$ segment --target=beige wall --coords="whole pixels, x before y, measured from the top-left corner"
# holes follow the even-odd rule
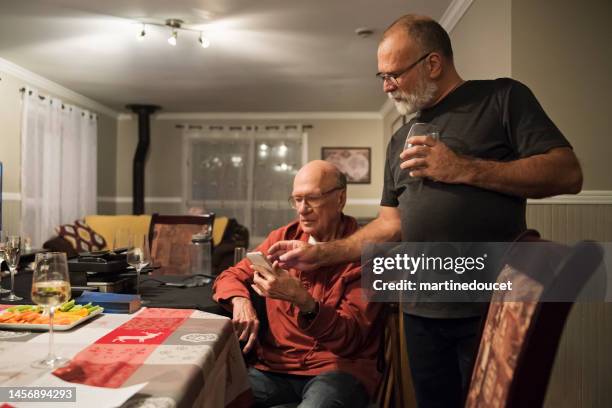
[[[460,76],[465,79],[486,79],[511,76],[511,0],[474,0],[471,6],[456,25],[450,34],[454,52],[455,65]]]
[[[21,95],[19,90],[23,85],[20,81],[9,75],[0,72],[0,161],[2,161],[4,169],[3,184],[3,193],[20,193],[20,143]],[[3,229],[5,233],[14,233],[18,232],[19,226],[20,208],[19,201],[8,201],[3,198],[3,211],[2,218]]]
[[[609,19],[612,14],[612,3],[608,0],[593,0],[583,3],[567,0],[549,1],[513,0],[512,5],[512,69],[513,77],[527,84],[534,92],[546,111],[573,145],[583,167],[585,177],[584,190],[612,190],[612,167],[610,157],[612,150],[610,103],[610,91],[612,87],[612,54],[609,49],[612,30]]]
[[[98,196],[115,196],[117,180],[117,145],[118,121],[114,118],[102,115],[98,115],[98,164],[97,172],[98,192]]]
[[[261,120],[170,120],[153,118],[151,124],[151,143],[147,160],[145,180],[145,196],[150,197],[182,197],[182,145],[181,130],[176,128],[176,124],[188,124],[205,126],[216,125],[258,125],[297,124],[312,125],[313,129],[308,129],[308,160],[319,159],[322,146],[368,146],[372,148],[372,183],[365,185],[349,185],[348,194],[349,199],[379,199],[382,189],[384,156],[382,119],[343,119]],[[117,155],[117,174],[116,197],[132,197],[132,161],[137,139],[137,120],[133,118],[129,120],[119,120],[116,149]],[[376,216],[378,205],[348,205],[345,212],[358,217],[371,217]],[[183,211],[182,204],[163,204],[150,203],[145,206],[146,211]],[[117,212],[131,212],[131,203],[117,204]]]
[[[612,186],[612,167],[609,157],[612,147],[612,142],[607,135],[612,131],[608,95],[611,85],[612,57],[609,51],[609,40],[612,36],[612,31],[608,21],[612,9],[608,0],[594,0],[583,4],[564,0],[541,2],[526,0],[512,0],[512,77],[525,83],[532,89],[547,113],[571,142],[583,166],[585,190],[610,190]],[[612,305],[608,303],[576,304],[568,319],[557,355],[546,398],[546,407],[595,407],[612,406],[612,393],[609,382],[612,377]],[[545,237],[556,241],[569,242],[581,239],[612,241],[612,205],[545,205],[528,207],[528,226],[540,229]]]
[[[384,115],[383,120],[383,144],[386,154],[386,149],[394,133],[405,123],[413,116],[408,115],[407,117],[402,117],[393,105]]]
[[[21,94],[18,90],[25,86],[31,86],[28,82],[0,71],[0,159],[4,166],[4,172],[3,189],[4,193],[20,193],[21,139],[20,134],[21,130]],[[115,119],[102,114],[98,114],[98,177],[99,187],[104,191],[114,190],[115,178],[115,165],[114,165],[116,137],[117,132]],[[20,230],[20,202],[16,200],[3,200],[3,227],[5,231],[16,233]],[[57,97],[65,103],[79,105],[70,99],[56,95],[42,88],[36,88],[42,93]]]

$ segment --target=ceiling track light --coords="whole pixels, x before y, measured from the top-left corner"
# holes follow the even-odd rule
[[[199,32],[198,42],[201,47],[206,49],[206,48],[210,47],[211,43],[209,39],[203,35],[203,31],[191,28],[183,27],[184,21],[179,19],[167,19],[164,24],[152,22],[142,23],[142,28],[137,37],[139,41],[144,41],[146,34],[146,24],[156,26],[165,27],[169,27],[171,30],[171,35],[167,38],[168,43],[172,46],[176,46],[177,44],[178,33],[180,30],[185,31]]]
[[[139,41],[143,41],[145,39],[146,33],[145,28],[145,24],[142,24],[142,29],[139,34],[137,38]]]
[[[171,36],[167,39],[168,43],[173,46],[176,46],[177,42],[177,38],[178,34],[176,30],[174,29],[173,28]]]
[[[201,47],[204,48],[208,48],[210,45],[210,41],[206,38],[204,37],[202,32],[200,32],[200,37],[199,35],[198,41]]]

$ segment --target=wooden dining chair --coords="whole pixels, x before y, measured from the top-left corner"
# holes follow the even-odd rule
[[[211,234],[214,222],[215,214],[211,212],[206,214],[198,215],[167,215],[153,214],[151,220],[149,236],[151,247],[151,255],[155,266],[161,266],[161,274],[168,275],[186,275],[190,274],[190,265],[189,250],[191,243],[192,235],[204,232]]]
[[[411,408],[416,408],[416,399],[413,391],[411,374],[409,369],[407,351],[405,340],[402,312],[399,304],[395,303],[390,303],[385,305],[385,312],[383,315],[385,319],[384,332],[381,348],[381,355],[379,359],[380,370],[383,374],[375,396],[374,397],[374,406],[378,408],[392,408],[396,407]]]
[[[574,302],[543,302],[551,299],[574,300],[586,282],[596,271],[602,260],[602,249],[595,242],[581,242],[572,247],[541,240],[537,233],[529,232],[519,239],[523,242],[548,242],[545,246],[533,246],[533,250],[523,248],[515,254],[512,249],[507,255],[507,261],[498,278],[498,282],[512,281],[514,287],[530,293],[529,301],[506,301],[508,294],[495,294],[490,304],[473,371],[465,408],[488,407],[542,407],[556,353],[567,317]]]

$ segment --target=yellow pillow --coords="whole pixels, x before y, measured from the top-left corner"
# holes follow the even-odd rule
[[[133,234],[145,235],[149,233],[151,219],[151,215],[91,215],[85,217],[85,221],[92,229],[106,240],[107,245],[106,249],[109,249],[113,244],[115,232],[118,228],[127,229]]]
[[[229,221],[228,217],[215,217],[213,228],[213,245],[216,246],[220,244],[222,240],[224,233]]]

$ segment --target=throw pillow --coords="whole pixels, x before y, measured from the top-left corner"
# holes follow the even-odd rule
[[[94,231],[82,220],[76,220],[73,225],[68,224],[62,225],[56,228],[56,231],[58,235],[67,241],[74,247],[77,252],[90,252],[104,249],[106,247],[106,243],[105,239]]]
[[[53,252],[63,252],[67,254],[67,258],[73,258],[79,255],[76,250],[72,245],[72,244],[63,238],[59,236],[55,236],[47,241],[43,244],[43,248]]]

